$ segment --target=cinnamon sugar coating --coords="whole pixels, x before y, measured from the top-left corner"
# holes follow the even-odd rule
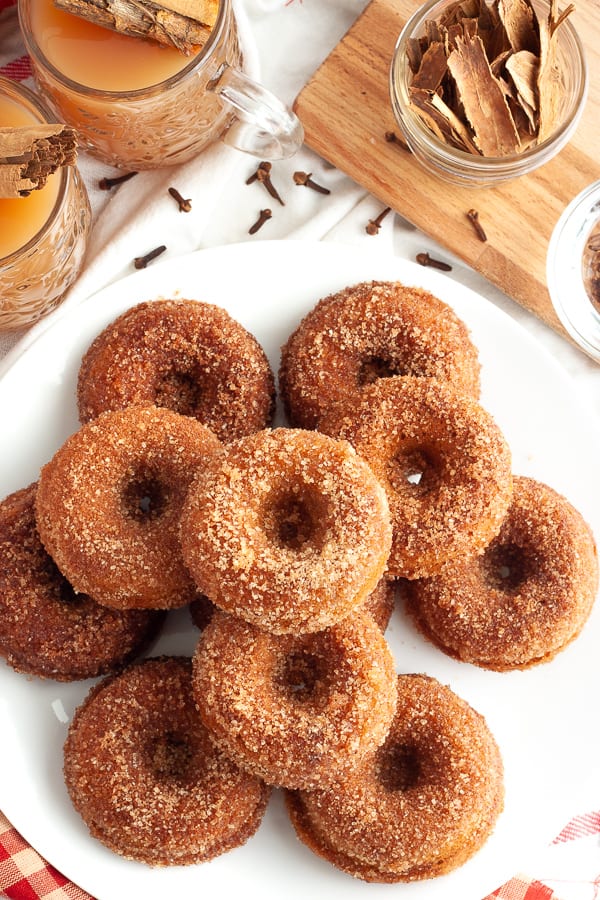
[[[41,471],[36,501],[36,515],[39,534],[45,547],[76,591],[86,593],[102,604],[119,608],[170,608],[184,605],[195,596],[194,586],[184,565],[179,544],[179,518],[188,487],[195,474],[220,453],[222,446],[210,430],[197,421],[166,409],[130,407],[124,410],[106,412],[71,435]]]
[[[151,301],[138,304],[122,314],[97,336],[83,357],[78,378],[78,400],[80,419],[84,424],[107,410],[122,409],[131,405],[154,405],[197,418],[225,442],[261,429],[270,424],[274,409],[274,377],[265,353],[255,338],[223,309],[215,305],[194,300],[181,299]]]
[[[361,403],[355,408],[338,408],[321,421],[320,428],[327,433],[350,441],[360,455],[366,459],[388,495],[394,535],[387,572],[392,576],[413,579],[435,575],[445,561],[474,555],[485,547],[499,530],[509,505],[512,492],[511,453],[503,434],[489,413],[475,400],[434,379],[405,378],[380,380],[365,389]]]
[[[301,636],[271,634],[223,612],[216,612],[200,639],[194,658],[193,691],[199,711],[216,744],[242,767],[274,785],[305,788],[326,785],[384,741],[394,714],[396,698],[395,664],[390,650],[373,618],[361,613],[325,630]]]
[[[384,576],[380,580],[372,592],[367,598],[361,607],[356,610],[357,615],[364,611],[370,615],[378,626],[381,632],[385,632],[395,607],[396,591],[395,583]],[[190,603],[190,614],[193,622],[201,631],[207,626],[217,608],[205,595],[199,595]]]
[[[399,675],[396,717],[384,745],[367,756],[351,774],[328,788],[286,793],[287,808],[298,836],[310,849],[347,873],[369,882],[408,882],[443,875],[461,865],[480,848],[492,832],[503,805],[504,793],[502,760],[494,738],[483,717],[449,689],[432,678],[422,675]]]
[[[359,402],[364,388],[377,379],[395,376],[431,377],[450,382],[459,390],[476,398],[479,394],[479,370],[478,352],[464,323],[447,304],[423,289],[392,282],[372,281],[350,286],[321,300],[305,317],[283,347],[279,377],[280,390],[290,422],[296,427],[317,428],[323,415],[340,405],[354,406]]]
[[[158,657],[130,667],[116,677],[109,677],[93,688],[73,716],[64,749],[64,770],[66,785],[74,805],[95,838],[120,855],[153,866],[186,865],[207,861],[248,841],[260,824],[269,796],[269,788],[257,778],[244,772],[214,746],[198,715],[191,693],[191,660],[178,657]]]
[[[527,667],[550,660],[579,634],[589,615],[598,591],[598,560],[594,537],[580,513],[562,496],[545,484],[526,477],[515,477],[512,503],[499,534],[479,557],[447,564],[437,576],[406,585],[407,608],[426,637],[448,654],[479,666],[500,671]]]
[[[76,594],[43,547],[36,530],[34,508],[36,483],[10,495],[0,503],[0,653],[16,671],[60,681],[70,681],[94,677],[116,670],[141,654],[160,631],[164,618],[162,612],[139,610],[112,610],[101,606],[84,594]]]
[[[383,634],[386,630],[395,607],[396,593],[396,586],[394,581],[384,576],[380,580],[359,611],[364,612],[371,616]]]
[[[388,504],[384,492],[368,466],[348,444],[315,432],[281,428],[261,432],[225,446],[224,454],[209,471],[204,471],[191,487],[181,518],[181,540],[184,559],[198,589],[224,610],[274,633],[296,633],[322,630],[350,613],[364,602],[384,572],[391,540]]]

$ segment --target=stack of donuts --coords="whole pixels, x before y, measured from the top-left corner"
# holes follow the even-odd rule
[[[0,652],[17,671],[63,680],[101,676],[73,717],[65,744],[64,773],[71,800],[93,835],[118,854],[153,866],[184,865],[206,861],[244,843],[260,825],[272,788],[282,789],[296,835],[307,847],[339,869],[366,882],[403,882],[443,875],[467,861],[489,838],[504,804],[503,765],[498,745],[484,718],[449,688],[424,673],[400,674],[384,634],[399,589],[406,613],[440,650],[468,663],[501,671],[546,662],[577,636],[590,612],[599,584],[594,536],[578,512],[550,487],[512,473],[510,448],[496,422],[479,402],[479,360],[466,326],[446,304],[424,290],[389,282],[356,284],[318,302],[283,346],[278,384],[287,424],[274,427],[275,378],[264,352],[253,336],[219,307],[193,300],[158,300],[135,305],[99,333],[81,361],[77,396],[81,425],[43,467],[38,481],[0,503]],[[199,630],[194,658],[147,655],[169,611],[187,605]]]

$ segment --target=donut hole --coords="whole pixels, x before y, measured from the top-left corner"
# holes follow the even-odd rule
[[[308,647],[301,647],[295,646],[283,656],[275,678],[278,689],[284,694],[287,699],[297,703],[319,706],[323,704],[329,692],[328,664],[325,656]]]
[[[75,607],[84,602],[85,595],[75,591],[73,587],[66,577],[62,574],[52,559],[48,556],[47,563],[44,567],[44,575],[51,590],[53,598],[59,603],[66,606]]]
[[[160,374],[155,384],[154,391],[154,401],[156,406],[166,408],[183,415],[194,415],[201,403],[204,392],[200,380],[191,367],[175,366]]]
[[[484,553],[481,559],[481,563],[485,582],[494,589],[509,593],[517,591],[525,581],[531,577],[531,562],[529,556],[521,546],[513,543],[497,543],[489,546]]]
[[[402,448],[389,459],[387,470],[388,480],[393,490],[398,493],[404,493],[408,492],[422,494],[426,494],[433,490],[439,483],[440,477],[440,464],[438,459],[431,451],[420,446],[408,446]]]
[[[361,360],[358,373],[358,383],[360,387],[371,384],[380,379],[406,374],[400,367],[397,361],[383,355],[376,354],[365,357]]]
[[[149,742],[148,751],[150,762],[150,767],[159,779],[182,781],[189,775],[193,755],[193,751],[186,737],[176,732],[166,731]]]
[[[377,761],[377,778],[387,792],[405,792],[416,786],[421,781],[422,769],[418,748],[413,745],[405,743],[396,743],[392,741],[383,745],[378,752]]]
[[[58,601],[66,606],[75,607],[83,603],[85,598],[85,595],[76,592],[68,580],[60,574],[58,574],[56,584],[57,597]]]
[[[301,491],[277,492],[270,497],[266,505],[264,520],[264,528],[267,538],[271,543],[284,549],[295,551],[306,549],[318,550],[323,546],[326,526],[324,521],[326,512],[324,500],[315,490],[306,487]]]
[[[167,497],[164,483],[150,471],[140,470],[127,480],[122,491],[122,497],[125,517],[141,521],[149,521],[157,519],[164,513],[167,503]]]

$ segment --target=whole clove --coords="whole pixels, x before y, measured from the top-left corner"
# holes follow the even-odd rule
[[[384,137],[386,142],[394,144],[398,146],[402,149],[407,152],[411,152],[408,144],[393,131],[385,131]]]
[[[263,184],[270,196],[278,201],[283,207],[285,204],[278,191],[272,182],[269,171],[261,170],[259,166],[257,177],[258,182]]]
[[[477,235],[482,242],[487,242],[487,235],[480,222],[478,212],[474,209],[470,209],[467,213],[467,218],[470,220]]]
[[[319,184],[312,179],[312,173],[308,173],[300,171],[296,171],[293,175],[293,178],[296,185],[300,186],[304,186],[324,195],[331,194],[331,190]]]
[[[382,223],[384,219],[389,213],[391,211],[391,207],[387,207],[373,220],[369,220],[369,222],[365,228],[367,234],[372,235],[378,234]]]
[[[248,231],[249,234],[252,235],[259,231],[265,223],[267,221],[272,217],[272,210],[267,208],[260,211],[259,217],[256,222],[252,225]]]
[[[165,245],[160,245],[144,255],[134,259],[134,265],[136,269],[143,269],[153,260],[160,255],[167,249]]]
[[[447,263],[430,256],[428,252],[421,252],[416,255],[416,260],[421,266],[435,268],[444,271],[452,271],[452,266]]]
[[[259,179],[259,172],[265,172],[269,175],[272,168],[272,164],[266,161],[262,161],[259,165],[256,171],[251,174],[246,181],[246,185],[250,185]]]
[[[99,180],[98,185],[99,189],[104,190],[109,190],[129,180],[137,174],[136,170],[116,177],[105,177]]]
[[[283,206],[285,204],[277,189],[273,184],[271,178],[272,164],[267,161],[263,161],[259,165],[256,171],[250,175],[246,182],[247,186],[257,181],[263,185],[271,197],[279,202]]]
[[[191,203],[191,199],[185,199],[176,188],[172,187],[168,187],[168,193],[174,198],[178,205],[180,212],[190,212],[192,207]]]

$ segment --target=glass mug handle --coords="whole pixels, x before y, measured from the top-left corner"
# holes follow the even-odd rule
[[[224,142],[252,155],[271,160],[284,159],[293,155],[302,145],[304,138],[303,126],[297,116],[269,91],[254,81],[238,69],[224,64],[208,86],[221,100],[225,104],[235,109],[236,119],[222,138]]]

